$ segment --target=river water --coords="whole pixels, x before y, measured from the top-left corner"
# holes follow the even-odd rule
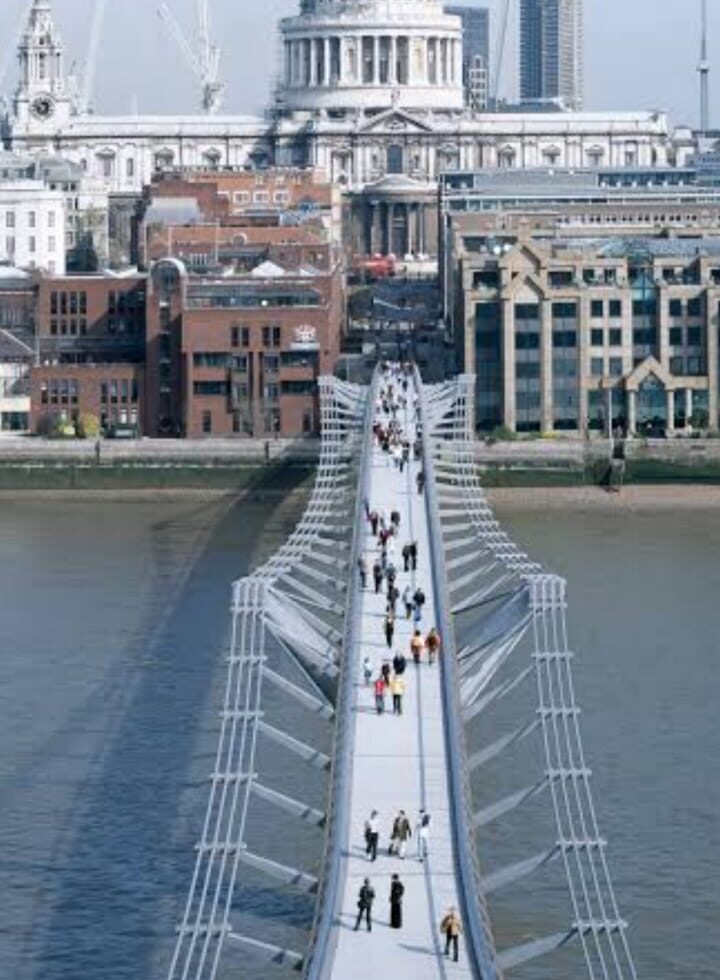
[[[276,548],[293,527],[303,502],[295,495],[282,501],[234,504],[189,498],[2,501],[0,526],[0,979],[23,980],[160,980],[167,970],[175,926],[186,891],[212,764],[227,636],[229,583]],[[501,515],[536,556],[571,580],[571,637],[578,652],[577,682],[588,755],[621,907],[632,924],[631,940],[641,978],[649,980],[717,980],[720,960],[720,826],[719,643],[720,525],[717,512],[607,515],[570,512],[526,515],[507,509]],[[532,976],[579,980],[554,968],[552,958]],[[268,896],[267,915],[278,915]]]

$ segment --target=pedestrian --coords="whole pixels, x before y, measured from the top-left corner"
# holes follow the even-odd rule
[[[421,587],[418,586],[413,595],[414,620],[417,624],[421,621],[423,608],[425,601],[425,595]]]
[[[388,561],[388,563],[385,572],[387,580],[389,585],[394,585],[396,579],[397,573],[396,567],[392,561]]]
[[[441,642],[439,633],[435,626],[428,632],[425,643],[428,653],[429,664],[433,665],[440,650]]]
[[[388,611],[385,617],[384,626],[385,637],[388,649],[391,649],[393,644],[393,639],[395,627],[395,617],[393,611]]]
[[[410,546],[407,542],[403,547],[401,553],[404,565],[404,572],[408,572],[410,569]]]
[[[389,898],[390,906],[390,928],[394,929],[398,929],[402,928],[402,901],[405,889],[397,874],[393,874],[391,879],[390,894]]]
[[[401,516],[400,512],[395,508],[391,513],[391,522],[395,528],[399,528],[401,521]]]
[[[410,643],[413,660],[416,666],[419,666],[421,662],[421,657],[424,647],[424,642],[421,633],[418,629],[415,629]]]
[[[367,565],[366,560],[364,555],[358,558],[358,567],[361,589],[365,589],[367,586]]]
[[[418,544],[416,540],[413,540],[409,546],[409,554],[411,570],[415,571],[417,570],[418,552]]]
[[[364,499],[364,508],[366,520],[370,520],[370,514],[371,510],[369,501],[366,496]]]
[[[376,709],[377,714],[380,715],[384,713],[385,709],[385,699],[386,681],[381,673],[374,682],[374,689]]]
[[[372,930],[372,907],[375,897],[375,893],[368,878],[364,878],[364,882],[359,891],[357,904],[358,912],[355,928],[355,932],[359,929],[363,917],[365,918],[368,932]]]
[[[401,810],[396,818],[393,829],[393,839],[396,843],[396,852],[401,859],[405,858],[406,849],[408,840],[412,835],[412,828],[404,810]]]
[[[393,659],[393,670],[397,676],[402,676],[405,672],[407,664],[407,660],[401,651],[397,650]]]
[[[430,814],[421,808],[416,827],[416,839],[418,855],[418,859],[421,863],[428,856],[429,850],[429,841],[431,818]]]
[[[390,690],[392,695],[393,709],[393,714],[398,715],[402,715],[402,700],[405,690],[405,682],[402,675],[394,674],[390,684]]]
[[[370,513],[369,518],[370,524],[373,537],[377,537],[379,517],[378,512],[374,510]]]
[[[390,663],[388,660],[384,660],[381,666],[381,673],[383,677],[386,687],[389,687],[390,683],[391,669]]]
[[[363,675],[365,686],[369,686],[372,678],[372,665],[371,658],[367,654],[363,660],[362,666],[363,668]]]
[[[416,477],[417,489],[419,495],[422,495],[425,485],[425,474],[424,470],[419,470]]]
[[[377,811],[373,810],[365,825],[366,853],[372,863],[377,859],[377,850],[379,838],[379,816]]]
[[[413,605],[411,588],[408,584],[403,591],[402,600],[405,608],[406,620],[411,620]]]
[[[387,610],[391,612],[395,617],[396,613],[396,604],[400,594],[398,588],[394,585],[389,585],[387,593]]]
[[[445,956],[449,956],[452,945],[453,953],[453,959],[457,964],[459,956],[459,937],[462,931],[461,921],[455,907],[450,907],[448,911],[443,918],[440,925],[440,931],[446,936]]]
[[[383,580],[383,568],[380,560],[375,560],[373,567],[373,575],[375,590],[375,594],[379,594]]]

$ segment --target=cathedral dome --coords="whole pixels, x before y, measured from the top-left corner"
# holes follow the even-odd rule
[[[279,108],[294,111],[353,109],[377,111],[394,105],[407,109],[463,109],[462,66],[462,29],[460,18],[445,13],[440,0],[301,0],[300,15],[281,21],[284,60],[278,98]]]

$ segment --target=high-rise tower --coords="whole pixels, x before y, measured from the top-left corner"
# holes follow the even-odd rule
[[[393,106],[408,109],[463,109],[461,24],[459,18],[445,14],[441,0],[301,0],[299,16],[285,19],[281,24],[284,58],[282,78],[278,94],[278,109],[292,112],[305,111],[379,110]]]
[[[554,102],[566,109],[577,110],[582,109],[584,84],[583,71],[584,38],[583,33],[583,0],[521,0],[520,15],[520,93],[522,101]]]
[[[17,127],[38,135],[47,135],[66,124],[70,115],[71,101],[64,69],[64,48],[62,40],[54,22],[50,0],[34,0],[27,26],[19,46],[20,79],[14,98],[14,116]]]

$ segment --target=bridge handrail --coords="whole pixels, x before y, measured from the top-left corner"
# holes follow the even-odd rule
[[[348,846],[351,831],[349,815],[352,784],[349,776],[355,739],[355,722],[353,714],[353,689],[357,679],[359,660],[356,639],[359,634],[361,595],[357,587],[358,561],[361,555],[365,522],[364,509],[369,490],[374,399],[379,376],[376,371],[368,392],[363,423],[364,429],[360,459],[359,487],[357,495],[349,570],[350,581],[347,594],[344,638],[342,646],[343,658],[336,708],[336,727],[331,776],[329,785],[326,840],[316,917],[311,935],[304,973],[306,980],[330,980],[338,932],[333,927],[342,902],[346,871],[342,853]]]
[[[459,697],[459,682],[449,593],[445,568],[445,559],[429,427],[426,395],[419,372],[415,367],[415,385],[421,411],[423,466],[425,470],[425,502],[428,518],[432,573],[439,619],[438,625],[443,641],[441,684],[446,745],[446,755],[459,896],[470,962],[474,976],[482,980],[500,980],[501,975],[497,962],[488,913],[482,894],[477,854],[473,839],[467,755]]]

